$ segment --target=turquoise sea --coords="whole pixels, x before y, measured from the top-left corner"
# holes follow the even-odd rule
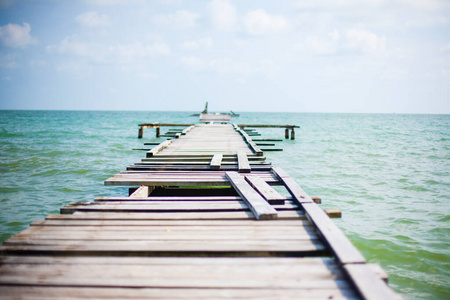
[[[268,159],[294,177],[311,196],[321,196],[324,209],[337,208],[342,211],[343,219],[335,219],[336,223],[360,250],[369,261],[378,263],[390,274],[390,286],[406,299],[450,299],[450,115],[350,114],[288,113],[241,113],[241,117],[234,119],[235,123],[280,124],[294,124],[302,126],[296,132],[296,141],[286,140],[277,143],[277,148],[284,148],[284,152],[265,152]],[[58,214],[61,206],[73,201],[92,201],[95,196],[125,195],[128,189],[121,187],[105,187],[102,182],[145,156],[144,151],[133,151],[132,148],[144,148],[143,142],[158,141],[152,128],[145,130],[143,140],[137,139],[138,124],[145,122],[163,122],[192,123],[198,121],[187,112],[122,112],[100,111],[0,111],[0,242],[26,228],[33,220],[42,219],[49,214]],[[284,129],[264,129],[259,131],[267,138],[284,138]]]

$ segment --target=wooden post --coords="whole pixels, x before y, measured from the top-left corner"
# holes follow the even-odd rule
[[[289,137],[289,128],[286,128],[285,131],[285,139],[288,139]]]
[[[160,137],[160,127],[158,127],[160,126],[156,127],[156,137]]]
[[[293,127],[291,130],[291,140],[295,140],[295,132]]]
[[[138,138],[143,138],[143,128],[144,127],[140,126],[138,134]]]

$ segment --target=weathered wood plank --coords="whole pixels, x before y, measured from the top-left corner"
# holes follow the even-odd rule
[[[342,264],[355,263],[364,263],[366,262],[363,256],[343,233],[331,220],[319,206],[315,203],[302,203],[303,207],[308,217],[317,228],[320,233],[338,259]]]
[[[46,220],[54,219],[89,220],[247,220],[245,219],[255,220],[256,218],[252,212],[248,211],[236,211],[234,212],[208,212],[200,213],[196,212],[188,213],[159,213],[155,212],[139,213],[115,213],[105,212],[101,213],[89,212],[76,212],[70,215],[50,215],[46,216]],[[296,219],[306,219],[306,217],[302,211],[278,211],[278,219],[285,219],[289,220]]]
[[[121,201],[119,202],[140,200],[149,201],[181,201],[185,202],[190,201],[237,201],[242,199],[238,196],[149,196],[147,197],[134,197],[132,200],[128,197],[96,197],[94,201],[97,202],[109,201],[107,202],[116,201]]]
[[[212,288],[208,289],[200,288],[128,288],[76,287],[50,287],[28,286],[24,287],[16,286],[0,286],[0,293],[4,295],[3,299],[17,299],[16,295],[20,295],[20,299],[28,300],[31,299],[37,300],[56,299],[64,299],[68,300],[79,299],[161,299],[263,299],[267,300],[284,299],[334,299],[338,300],[343,299],[361,299],[354,294],[349,286],[342,282],[338,282],[337,288],[320,289],[309,289],[305,288],[293,289],[224,289],[222,288],[218,289]]]
[[[157,146],[153,148],[148,152],[147,153],[147,157],[149,157],[153,156],[158,153],[163,149],[169,145],[171,144],[171,142],[170,140],[166,140]]]
[[[50,218],[46,220],[38,220],[31,223],[31,226],[62,226],[71,228],[75,228],[79,226],[100,226],[104,227],[109,226],[115,227],[120,226],[125,228],[130,227],[167,227],[171,228],[176,227],[187,228],[193,226],[204,228],[210,227],[222,227],[226,228],[239,227],[246,227],[250,228],[259,227],[289,227],[293,226],[297,227],[311,226],[311,222],[300,218],[294,219],[282,219],[272,220],[269,222],[261,222],[250,219],[232,220],[224,220],[220,219],[210,220],[147,220],[137,219],[122,220],[118,219],[100,220],[72,219],[74,218],[58,219]]]
[[[239,173],[249,173],[251,172],[251,168],[249,164],[248,158],[246,153],[242,151],[238,151],[237,153],[238,163],[238,167]]]
[[[221,167],[223,156],[222,154],[216,154],[216,156],[215,154],[211,160],[210,165],[210,167],[211,169],[216,170],[220,169]]]
[[[72,255],[76,253],[84,253],[92,255],[136,255],[143,254],[155,256],[155,255],[172,256],[186,256],[188,253],[193,254],[204,255],[208,253],[214,253],[226,256],[234,256],[238,255],[245,256],[272,256],[275,252],[281,256],[304,253],[303,255],[323,254],[326,249],[322,242],[310,239],[300,240],[220,240],[199,239],[185,240],[112,240],[39,240],[25,239],[22,241],[7,241],[0,249],[5,253],[28,252],[41,252],[62,253],[67,252],[67,255]]]
[[[147,197],[149,194],[149,187],[147,186],[142,186],[140,187],[132,193],[129,197],[132,198]]]
[[[278,167],[274,166],[275,167],[272,167],[273,172],[283,183],[287,189],[293,197],[298,203],[314,203],[314,202],[311,198],[295,181],[295,180],[290,177],[285,171]]]
[[[159,225],[137,225],[133,226],[109,225],[101,225],[65,226],[48,226],[44,225],[36,226],[31,226],[19,234],[12,237],[23,237],[36,234],[39,235],[52,233],[61,234],[69,232],[79,233],[93,231],[96,233],[117,233],[122,236],[124,233],[141,234],[159,234],[174,235],[180,232],[194,232],[194,234],[207,233],[211,234],[220,233],[228,233],[233,234],[242,232],[244,234],[259,234],[259,238],[265,235],[281,234],[287,239],[297,239],[296,232],[302,235],[310,235],[314,238],[318,238],[314,230],[315,226],[309,225],[304,226],[298,225],[292,225],[281,228],[281,226],[276,226],[272,227],[268,221],[266,226],[251,226],[251,224],[238,226],[223,226],[211,225],[207,226],[195,225],[174,226],[170,225],[163,226]]]
[[[250,289],[214,288],[136,288],[118,287],[114,288],[110,287],[97,287],[93,288],[89,287],[51,287],[29,286],[0,286],[0,293],[3,299],[18,299],[16,295],[20,295],[20,299],[27,300],[31,299],[35,300],[60,299],[72,300],[77,299],[175,299],[265,299],[263,300],[290,299],[333,299],[337,300],[344,299],[360,299],[352,290],[351,286],[339,280],[334,288],[312,289],[305,288],[291,289],[280,289],[254,288]]]
[[[226,175],[231,184],[236,190],[243,200],[246,201],[252,211],[257,219],[277,219],[277,213],[275,209],[267,202],[246,182],[242,176],[235,172],[227,172]]]
[[[245,178],[255,190],[256,190],[271,204],[284,204],[286,199],[287,198],[281,195],[271,187],[263,180],[259,177],[255,175],[246,175]]]
[[[370,300],[385,299],[394,299],[398,300],[402,298],[391,290],[383,280],[379,278],[370,266],[366,264],[347,264],[343,266],[347,272],[354,283],[356,287],[364,299]]]
[[[282,243],[286,241],[316,240],[320,239],[312,231],[292,230],[278,230],[272,231],[265,229],[247,231],[243,230],[240,232],[228,230],[218,230],[202,231],[188,230],[178,231],[170,229],[162,230],[121,230],[113,231],[100,228],[91,228],[89,231],[82,227],[83,232],[67,230],[57,230],[57,228],[51,227],[52,230],[36,230],[38,227],[33,227],[34,230],[29,230],[23,233],[18,234],[6,240],[3,245],[23,244],[27,244],[33,241],[37,243],[47,242],[51,243],[59,241],[69,241],[82,240],[87,242],[94,241],[98,242],[103,241],[131,241],[152,241],[156,240],[160,241],[164,240],[169,241],[190,241],[205,240],[213,242],[215,241],[230,240],[238,241],[243,240],[261,241],[276,240]]]
[[[24,283],[32,285],[79,286],[100,286],[121,287],[125,286],[144,287],[180,287],[185,286],[203,288],[240,288],[244,289],[263,288],[297,289],[308,288],[319,290],[323,289],[336,288],[336,281],[345,279],[345,275],[335,264],[323,263],[320,259],[312,260],[303,263],[287,258],[278,258],[278,264],[270,262],[270,258],[219,258],[215,259],[197,258],[195,262],[192,258],[180,258],[181,264],[174,258],[161,258],[161,264],[151,258],[140,257],[134,260],[126,260],[132,264],[128,265],[119,262],[117,258],[103,258],[101,264],[88,257],[76,259],[82,263],[78,264],[70,263],[62,258],[58,260],[46,259],[46,264],[28,260],[33,263],[22,263],[6,264],[0,267],[3,274],[0,278],[0,284],[17,284],[19,279],[24,279]],[[298,280],[303,274],[308,278],[304,280]],[[27,278],[26,274],[33,274],[32,278]],[[103,269],[106,274],[101,274]],[[141,266],[137,263],[141,261]],[[204,260],[203,264],[199,263]]]
[[[229,186],[230,184],[225,175],[225,171],[214,171],[210,170],[211,171],[142,171],[128,171],[117,174],[113,177],[110,178],[105,181],[105,185],[130,185],[167,186]],[[278,184],[279,179],[269,172],[253,172],[262,178],[267,182]]]
[[[101,202],[87,202],[83,203],[77,202],[71,203],[61,208],[61,214],[69,214],[78,211],[89,211],[112,212],[184,212],[188,213],[199,212],[239,211],[252,210],[247,201],[196,201],[182,202],[178,201],[174,202],[164,201],[149,201],[141,200],[133,202],[131,200],[123,203],[115,201],[110,203],[105,201]],[[284,210],[295,210],[299,209],[297,205],[293,205],[289,203],[281,206],[273,206],[274,208],[278,208]]]

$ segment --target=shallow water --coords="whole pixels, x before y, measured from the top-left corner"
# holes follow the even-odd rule
[[[277,142],[277,148],[284,148],[284,152],[266,152],[265,154],[272,163],[283,168],[300,183],[309,194],[322,197],[322,208],[339,208],[344,216],[335,222],[362,252],[369,262],[378,262],[390,275],[390,285],[407,299],[448,299],[450,295],[450,244],[449,240],[450,226],[450,115],[329,114],[273,113],[241,113],[240,117],[232,120],[237,123],[276,124],[294,124],[302,126],[296,132],[296,141]],[[44,218],[47,214],[57,214],[61,206],[74,201],[90,201],[97,196],[126,195],[126,187],[103,187],[103,181],[145,156],[144,151],[133,151],[132,148],[146,148],[143,142],[164,140],[155,138],[154,130],[146,129],[142,140],[137,139],[138,124],[143,122],[192,123],[198,121],[187,112],[105,112],[73,111],[0,111],[0,242],[26,228],[31,221]],[[284,129],[261,129],[264,138],[284,138]]]

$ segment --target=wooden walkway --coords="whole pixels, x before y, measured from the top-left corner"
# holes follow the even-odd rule
[[[0,299],[266,299],[395,299],[399,298],[386,284],[387,277],[379,266],[366,263],[365,259],[310,196],[283,170],[268,163],[262,152],[243,129],[231,124],[196,124],[188,127],[173,139],[159,144],[146,154],[146,158],[105,181],[105,185],[133,186],[128,197],[98,197],[93,202],[73,203],[61,208],[61,214],[48,216],[43,220],[33,222],[29,228],[7,240],[0,249]]]

